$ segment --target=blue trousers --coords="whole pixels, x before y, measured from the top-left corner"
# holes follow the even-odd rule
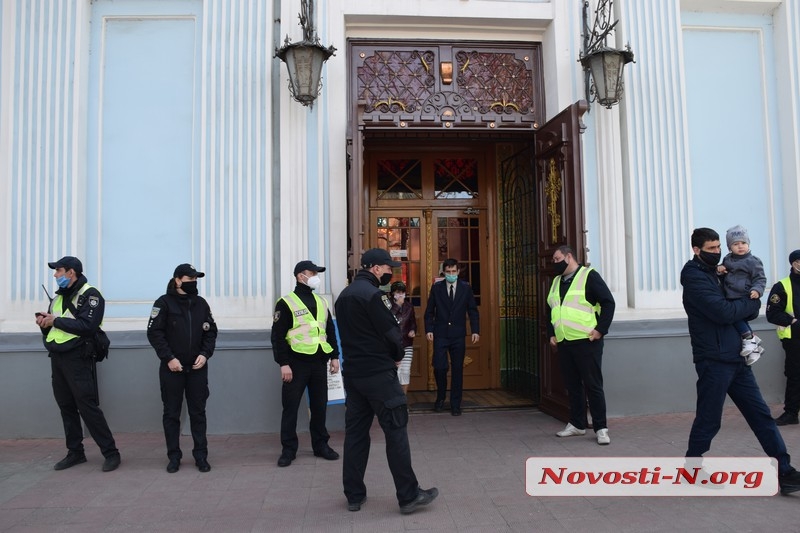
[[[779,464],[779,474],[784,474],[790,471],[790,458],[785,444],[766,403],[763,398],[751,368],[742,360],[730,363],[712,360],[701,360],[695,364],[698,380],[696,385],[697,395],[696,416],[691,429],[686,457],[699,457],[709,450],[713,439],[720,429],[723,408],[726,395],[730,397],[742,414],[767,455],[776,458]]]

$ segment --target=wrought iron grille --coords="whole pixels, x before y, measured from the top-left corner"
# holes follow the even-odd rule
[[[501,356],[501,383],[504,388],[533,399],[537,404],[540,396],[539,387],[538,341],[539,331],[537,276],[536,268],[537,242],[533,153],[531,148],[526,148],[501,162],[500,226],[501,284],[500,314]]]

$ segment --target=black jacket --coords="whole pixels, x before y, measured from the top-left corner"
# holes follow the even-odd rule
[[[471,334],[480,334],[479,310],[471,286],[466,282],[459,279],[456,283],[454,301],[450,300],[447,281],[440,281],[433,284],[430,291],[424,316],[426,333],[434,333],[434,338],[447,339],[463,338],[467,335],[466,320],[469,316]]]
[[[200,296],[179,294],[175,288],[169,287],[167,293],[156,300],[153,307],[147,329],[147,337],[163,365],[176,357],[185,369],[193,365],[198,355],[203,355],[208,359],[213,355],[217,336],[217,328],[207,301]]]
[[[84,349],[86,339],[92,336],[102,323],[104,314],[105,300],[97,288],[93,287],[88,289],[72,303],[78,311],[74,318],[63,317],[55,318],[53,327],[75,335],[80,336],[62,344],[57,344],[53,342],[47,343],[46,338],[51,328],[41,328],[45,348],[50,352],[58,352],[62,353],[79,349]],[[87,282],[87,278],[81,275],[71,287],[56,290],[56,294],[61,295],[63,303],[72,302],[76,295]],[[51,305],[50,313],[61,315],[62,309],[52,309],[55,301]]]
[[[769,295],[766,310],[766,318],[771,323],[780,326],[789,326],[791,323],[791,339],[782,339],[782,344],[794,347],[800,347],[800,320],[792,325],[792,320],[796,317],[800,317],[800,275],[791,272],[789,276],[792,288],[792,305],[793,309],[786,309],[787,297],[785,289],[780,281],[774,284]]]
[[[400,328],[390,309],[391,305],[387,295],[379,289],[378,280],[372,273],[366,270],[361,270],[356,275],[352,283],[342,291],[335,304],[336,313],[342,347],[343,364],[342,369],[343,375],[349,377],[363,377],[373,375],[396,368],[396,362],[402,360],[404,356]]]
[[[281,298],[276,304],[271,335],[274,359],[281,366],[289,364],[292,359],[307,361],[311,359],[318,360],[324,363],[329,359],[338,359],[339,353],[335,329],[330,311],[328,312],[325,330],[327,341],[334,350],[328,355],[320,347],[314,356],[294,352],[286,339],[287,334],[293,325],[293,319],[291,311],[285,300]],[[312,289],[304,284],[298,283],[293,291],[306,306],[314,317],[317,313],[317,306]]]
[[[682,269],[680,280],[683,287],[683,305],[687,315],[694,363],[707,359],[733,363],[738,363],[744,361],[740,355],[742,338],[733,325],[737,321],[754,319],[758,314],[761,302],[757,299],[743,298],[731,300],[726,299],[716,269],[706,265],[695,256],[692,260],[688,261]]]

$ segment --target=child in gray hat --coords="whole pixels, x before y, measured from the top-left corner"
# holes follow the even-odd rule
[[[726,255],[718,269],[718,274],[723,275],[723,282],[726,298],[733,299],[748,297],[752,299],[758,299],[763,295],[766,284],[766,278],[762,261],[750,253],[750,240],[747,230],[739,224],[727,230],[726,239],[730,252]],[[734,324],[742,339],[742,348],[740,355],[746,358],[746,363],[749,367],[759,359],[764,350],[760,345],[761,339],[754,334],[747,321],[741,321]]]

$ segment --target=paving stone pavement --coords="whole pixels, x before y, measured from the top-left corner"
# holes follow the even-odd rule
[[[400,515],[385,456],[383,435],[376,422],[372,431],[372,449],[366,477],[369,498],[360,512],[348,512],[341,484],[341,460],[331,462],[313,456],[307,433],[300,433],[301,448],[294,463],[285,469],[275,466],[281,448],[277,434],[209,436],[211,473],[199,473],[188,453],[178,473],[165,473],[166,460],[162,434],[116,434],[123,465],[115,472],[101,473],[102,457],[90,438],[86,442],[88,462],[57,473],[51,468],[65,453],[62,439],[0,440],[0,532],[142,532],[401,532],[405,531],[514,532],[697,532],[800,531],[800,493],[788,497],[530,497],[525,492],[525,460],[532,456],[560,457],[683,456],[693,413],[610,419],[611,446],[598,446],[591,431],[584,437],[558,438],[553,435],[564,425],[537,410],[469,412],[458,418],[445,413],[413,413],[408,426],[414,467],[422,487],[438,486],[441,494],[433,504],[410,515]],[[763,456],[762,450],[737,410],[726,408],[722,428],[708,456]],[[789,449],[800,456],[800,426],[781,428]],[[341,453],[344,432],[332,432],[330,445]],[[190,449],[190,438],[184,435],[182,445]]]

